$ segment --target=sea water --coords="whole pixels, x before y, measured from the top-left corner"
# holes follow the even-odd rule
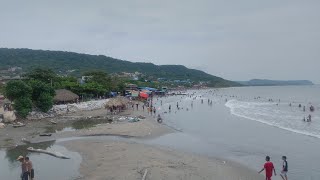
[[[18,146],[14,148],[10,149],[0,149],[0,179],[7,180],[11,180],[20,179],[21,170],[21,166],[20,162],[15,159],[21,155],[28,156],[33,163],[33,167],[35,171],[35,179],[56,180],[54,179],[65,180],[74,180],[80,177],[79,169],[82,158],[79,153],[69,151],[64,147],[59,145],[55,145],[54,141],[48,142]],[[30,146],[36,148],[46,149],[46,150],[55,152],[59,152],[67,156],[71,159],[60,159],[46,154],[34,153],[28,152],[26,148]]]
[[[177,132],[165,135],[153,140],[138,142],[167,146],[204,155],[237,161],[257,171],[261,169],[266,155],[270,155],[278,172],[281,168],[281,155],[287,155],[289,163],[289,179],[320,180],[319,164],[320,158],[319,152],[320,148],[319,128],[320,86],[284,86],[282,87],[249,87],[202,90],[192,90],[185,92],[194,96],[176,96],[154,99],[154,104],[158,112],[164,119],[163,124],[177,130]],[[38,179],[49,179],[53,177],[60,179],[76,179],[79,175],[78,170],[82,157],[77,153],[71,152],[59,145],[45,144],[43,149],[58,151],[72,158],[68,160],[63,160],[42,154],[28,154],[34,163]],[[18,179],[20,171],[19,163],[14,159],[21,154],[27,154],[25,146],[17,149],[0,151],[0,177],[7,179]],[[313,122],[304,122],[302,119],[310,114]],[[315,112],[311,112],[307,110],[312,104],[315,108]],[[299,104],[306,107],[306,112],[299,108]],[[170,104],[172,108],[171,112],[168,108]],[[175,107],[178,103],[179,108]]]
[[[239,98],[232,98],[225,104],[233,115],[260,122],[286,130],[315,137],[320,138],[320,86],[286,86],[282,87],[258,87],[238,88],[234,88],[226,91],[227,94],[238,94]],[[309,115],[311,115],[312,122],[305,122]],[[310,106],[315,106],[315,112],[310,112]],[[241,98],[242,97],[248,97],[246,98]]]
[[[282,86],[280,87],[249,87],[229,88],[206,90],[192,90],[185,92],[188,94],[194,94],[194,96],[174,96],[158,99],[155,104],[164,119],[164,124],[177,130],[178,133],[169,134],[151,141],[152,144],[158,144],[196,153],[198,153],[210,156],[230,159],[241,163],[257,171],[261,169],[266,155],[269,155],[274,163],[279,174],[281,167],[281,158],[284,154],[288,157],[289,165],[289,178],[294,179],[319,180],[320,176],[319,164],[320,158],[319,152],[320,148],[320,86]],[[302,120],[310,114],[313,120],[309,123]],[[312,104],[315,108],[314,113],[308,110]],[[168,109],[169,105],[173,106],[170,113]],[[306,111],[303,111],[303,106],[306,106]],[[213,102],[208,104],[208,99]],[[178,102],[179,109],[175,106]],[[159,101],[162,101],[162,107]]]

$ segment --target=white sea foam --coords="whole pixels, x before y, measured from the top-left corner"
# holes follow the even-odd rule
[[[320,118],[317,114],[313,113],[313,120],[311,123],[303,122],[302,120],[306,113],[295,107],[290,107],[286,104],[279,104],[277,107],[276,103],[268,102],[253,102],[239,101],[234,99],[229,101],[224,105],[229,108],[230,108],[231,114],[240,117],[259,122],[268,125],[283,129],[288,131],[318,138],[320,138],[320,121],[319,123]]]

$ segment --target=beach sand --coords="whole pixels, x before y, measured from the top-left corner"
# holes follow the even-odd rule
[[[256,172],[241,165],[232,162],[205,157],[178,151],[163,147],[159,147],[120,140],[114,140],[98,138],[84,139],[72,140],[58,143],[73,151],[75,151],[81,154],[83,160],[81,164],[80,172],[83,179],[99,180],[114,179],[131,179],[142,179],[145,169],[149,169],[146,179],[158,180],[156,179],[176,180],[181,179],[186,180],[205,179],[228,180],[258,180],[264,178]],[[133,117],[134,116],[143,115],[147,118],[135,123],[126,122],[117,122],[109,124],[101,124],[95,127],[74,131],[70,131],[55,133],[50,137],[39,137],[37,134],[44,131],[43,127],[49,122],[31,122],[25,127],[17,129],[9,128],[5,130],[2,134],[8,133],[7,137],[11,137],[17,141],[23,137],[27,137],[26,140],[33,143],[65,138],[88,136],[105,136],[103,135],[135,137],[135,138],[142,139],[157,137],[169,133],[174,133],[174,131],[163,125],[156,122],[155,117],[147,114],[146,112],[138,111],[128,110],[120,115]],[[107,115],[106,109],[97,109],[99,110],[76,112],[66,116],[94,117]],[[33,132],[35,136],[30,136]],[[30,135],[24,136],[26,134]]]
[[[62,143],[70,150],[79,152],[83,158],[80,170],[82,177],[81,179],[102,180],[116,179],[119,180],[141,180],[146,169],[148,169],[148,171],[146,179],[159,180],[233,180],[261,180],[264,178],[256,172],[234,163],[219,160],[176,151],[166,148],[153,147],[148,145],[118,141],[104,140],[76,140],[72,141]]]
[[[160,135],[168,133],[173,132],[173,130],[169,128],[157,123],[155,118],[142,111],[127,110],[116,116],[120,117],[123,116],[132,117],[141,115],[147,117],[138,122],[131,123],[125,120],[121,122],[116,121],[112,123],[108,123],[107,119],[102,123],[93,127],[89,128],[85,128],[74,131],[62,131],[54,133],[50,137],[42,136],[44,137],[38,135],[44,133],[50,128],[60,128],[67,127],[74,122],[85,119],[85,121],[93,121],[97,117],[101,117],[110,116],[104,108],[88,111],[81,111],[67,114],[63,116],[54,118],[54,121],[58,122],[58,124],[54,125],[50,122],[51,118],[39,120],[26,121],[26,127],[14,128],[10,125],[0,130],[0,148],[4,148],[11,147],[24,144],[24,142],[37,143],[41,142],[50,141],[62,138],[85,136],[98,136],[109,135],[120,136],[143,137],[149,138],[156,137]]]

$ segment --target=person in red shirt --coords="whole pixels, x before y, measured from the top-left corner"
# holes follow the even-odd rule
[[[275,176],[276,176],[276,172],[274,166],[272,162],[270,162],[270,157],[268,156],[266,156],[266,164],[265,162],[264,166],[261,171],[258,172],[261,173],[263,171],[265,171],[266,175],[266,180],[271,180],[271,178],[273,174],[273,171]]]

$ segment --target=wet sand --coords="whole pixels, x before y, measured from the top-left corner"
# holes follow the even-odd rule
[[[146,169],[148,169],[147,179],[168,179],[172,180],[179,179],[200,179],[235,180],[243,179],[248,180],[258,180],[264,178],[260,175],[258,175],[256,171],[252,171],[245,167],[232,162],[208,158],[208,157],[191,154],[166,148],[161,148],[149,145],[132,142],[126,142],[122,140],[92,139],[87,139],[83,140],[74,140],[61,143],[70,150],[75,151],[80,153],[83,159],[80,170],[83,179],[137,179],[141,179]],[[57,136],[61,137],[91,135],[103,135],[105,134],[119,136],[128,136],[143,139],[157,137],[169,133],[174,133],[174,131],[166,126],[157,123],[154,116],[151,116],[141,111],[129,111],[127,112],[132,116],[143,115],[147,118],[139,122],[132,123],[107,124],[85,130],[87,129],[71,132],[64,132]]]
[[[262,180],[262,176],[244,166],[227,161],[212,159],[205,156],[200,156],[166,148],[161,148],[149,145],[123,141],[102,139],[97,138],[95,139],[90,139],[72,140],[58,143],[73,151],[79,152],[83,160],[80,166],[81,179],[141,179],[145,170],[148,169],[147,179],[168,179],[172,180],[179,179],[198,179],[237,180],[241,179],[250,180]],[[11,137],[14,143],[21,143],[21,138],[26,138],[26,141],[33,142],[41,142],[63,138],[90,136],[101,136],[108,135],[133,137],[143,139],[156,137],[170,133],[174,133],[174,131],[166,126],[157,123],[154,116],[146,114],[146,112],[128,110],[120,115],[127,116],[134,116],[143,115],[147,117],[139,122],[131,123],[126,121],[107,124],[102,124],[88,129],[84,129],[73,131],[64,131],[55,133],[50,137],[38,137],[39,133],[46,132],[44,127],[48,126],[48,120],[38,121],[28,123],[26,127],[14,129],[10,127],[0,131],[0,135],[8,133],[6,136]],[[105,108],[99,110],[79,112],[67,115],[71,117],[89,117],[103,116],[107,115]],[[1,141],[5,142],[3,136]],[[64,119],[69,119],[65,115]]]
[[[106,109],[97,109],[99,110],[85,111],[81,111],[64,115],[64,116],[39,120],[25,121],[26,127],[13,128],[12,125],[8,125],[4,128],[0,130],[0,148],[6,148],[25,144],[25,142],[36,143],[55,140],[61,138],[85,136],[95,136],[110,135],[121,136],[144,137],[148,136],[148,138],[156,137],[163,134],[172,132],[174,131],[157,123],[154,117],[148,115],[146,112],[140,111],[127,110],[117,115],[113,116],[107,113]],[[82,120],[87,122],[94,121],[98,118],[102,118],[101,123],[89,128],[84,127],[83,129],[68,131],[62,131],[54,132],[58,129],[59,130],[69,126],[73,123]],[[126,120],[120,121],[116,120],[120,117],[131,117],[138,116],[141,115],[146,117],[138,122],[131,123]],[[49,137],[45,136],[38,136],[44,133],[48,133],[53,134]],[[55,120],[58,124],[56,125],[50,123],[50,120]],[[113,122],[109,124],[108,119],[115,117]],[[49,130],[53,132],[48,132]]]
[[[175,151],[167,148],[156,148],[148,145],[118,141],[102,140],[76,140],[63,143],[64,146],[73,151],[79,152],[83,158],[80,169],[82,177],[81,179],[104,180],[108,179],[135,180],[141,180],[146,169],[148,169],[146,179],[159,180],[165,179],[176,180],[180,179],[187,180],[193,180],[197,179],[208,180],[258,180],[264,178],[256,173],[242,166],[233,163],[182,152]]]

